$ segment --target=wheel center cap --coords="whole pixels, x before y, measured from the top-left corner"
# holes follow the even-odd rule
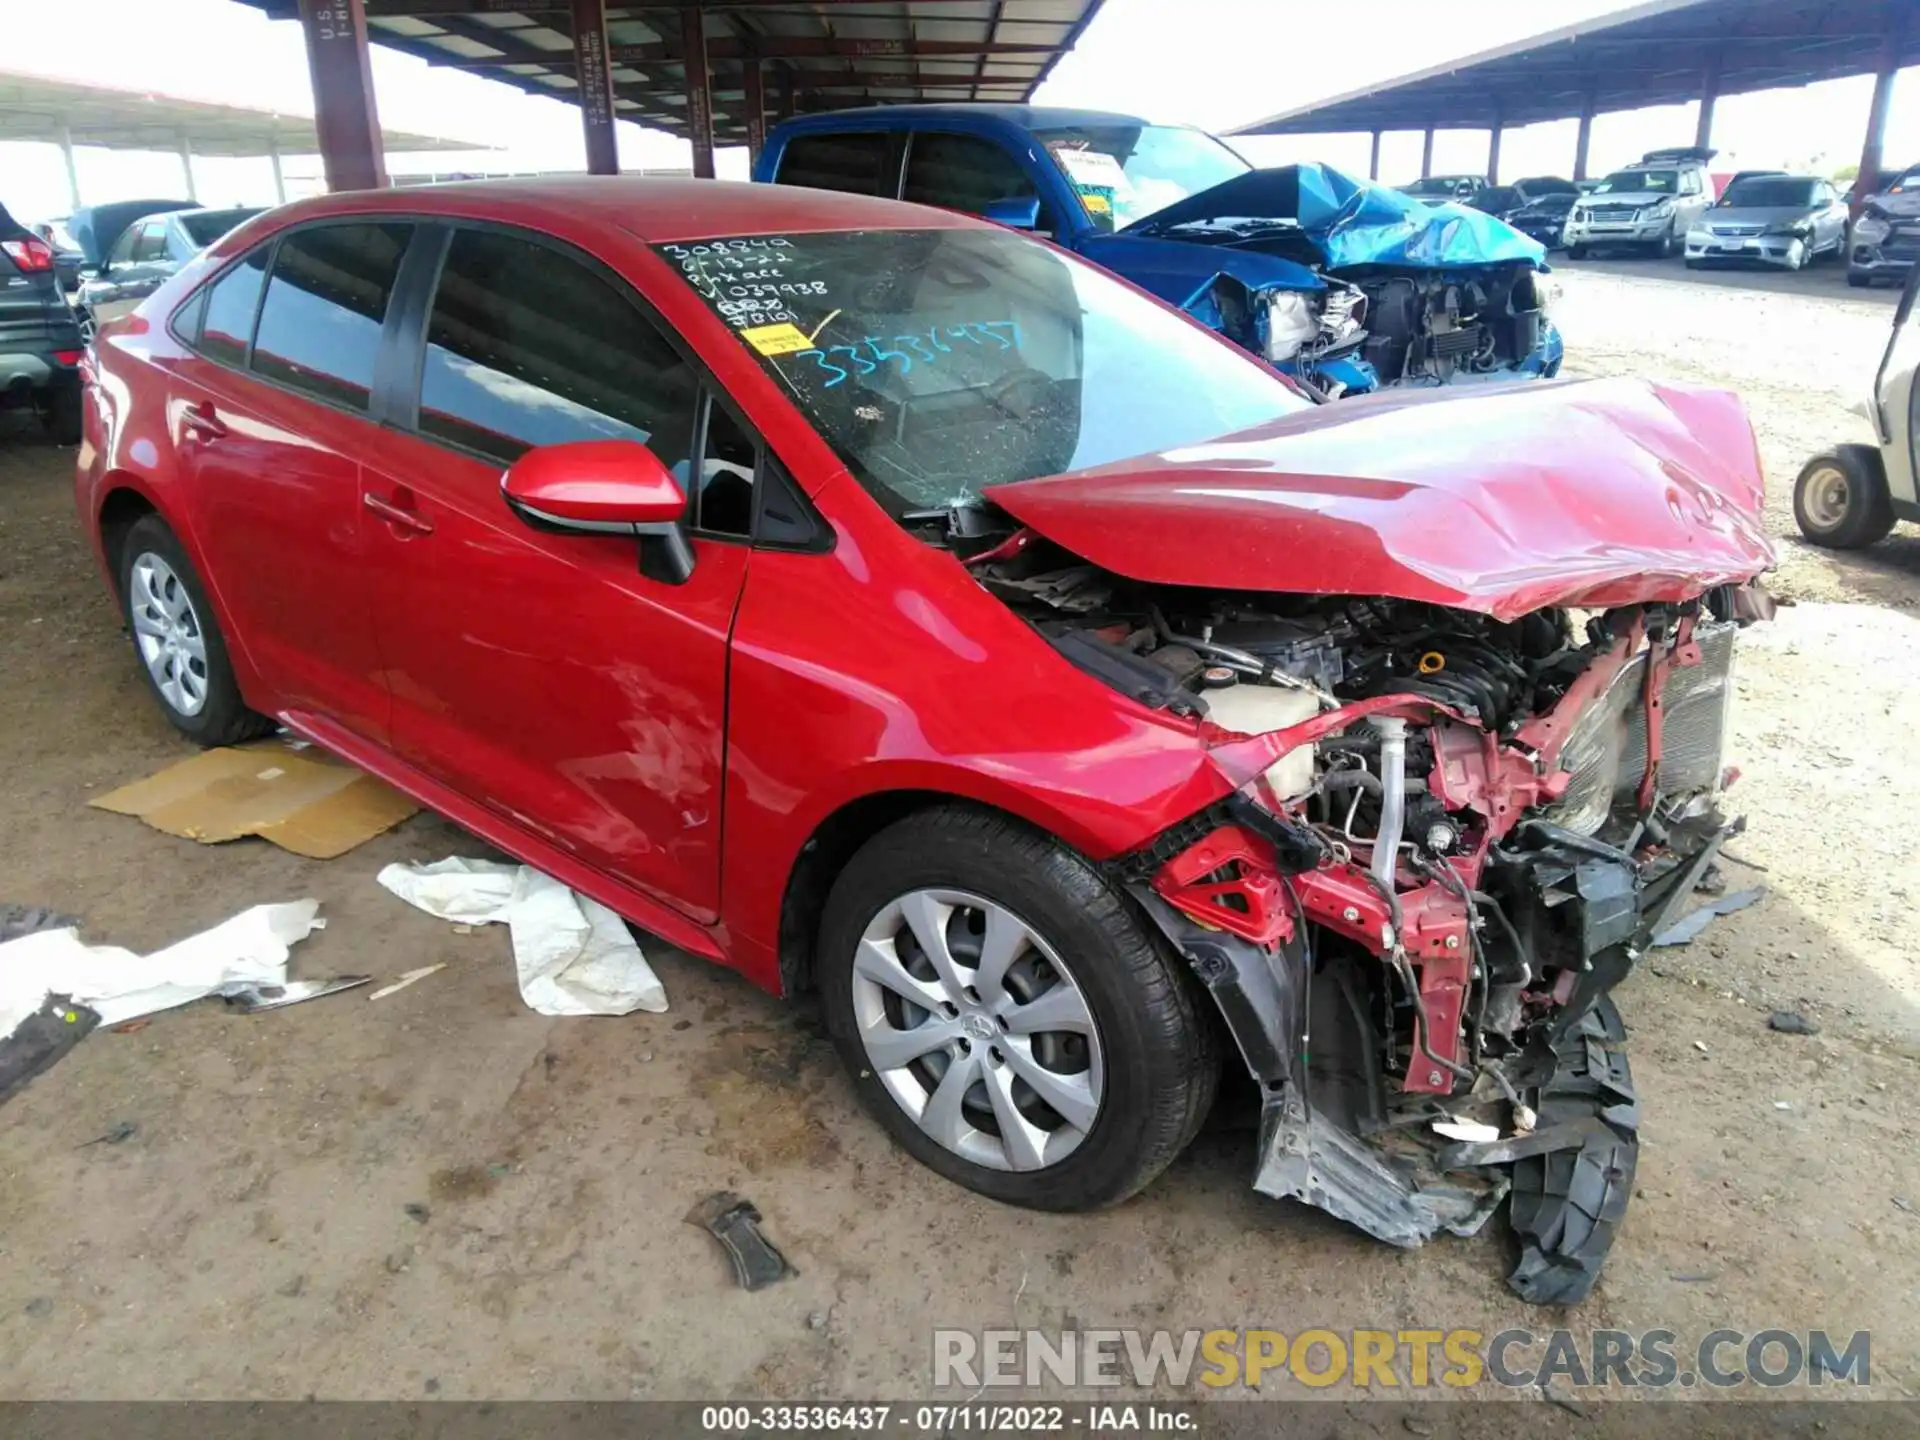
[[[997,1028],[991,1018],[982,1013],[973,1012],[965,1015],[961,1021],[961,1030],[968,1036],[977,1040],[993,1039],[997,1032]]]

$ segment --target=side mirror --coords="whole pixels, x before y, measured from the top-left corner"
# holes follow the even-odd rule
[[[989,202],[982,213],[982,218],[1009,228],[1024,230],[1036,229],[1039,221],[1040,203],[1036,197],[1006,197]]]
[[[532,527],[553,532],[630,535],[641,541],[640,570],[651,578],[674,584],[684,583],[694,571],[694,556],[683,525],[687,500],[679,482],[651,451],[633,440],[575,441],[530,449],[506,471],[502,481],[503,499],[518,518]]]

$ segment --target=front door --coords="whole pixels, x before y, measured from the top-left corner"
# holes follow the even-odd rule
[[[452,234],[427,322],[416,425],[387,431],[366,458],[366,501],[377,540],[368,570],[393,705],[393,747],[407,762],[542,839],[703,921],[717,916],[727,645],[748,558],[747,545],[697,534],[693,575],[681,585],[644,577],[632,537],[541,533],[514,517],[500,496],[503,468],[535,445],[620,437],[644,442],[687,484],[698,440],[701,381],[620,281],[574,252],[509,231],[463,229]]]

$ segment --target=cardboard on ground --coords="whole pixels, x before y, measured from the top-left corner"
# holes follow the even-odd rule
[[[314,748],[297,748],[283,737],[243,746],[211,749],[89,802],[94,807],[137,817],[165,833],[210,844],[254,834],[298,855],[319,859],[334,858],[415,814],[418,804],[390,786]]]

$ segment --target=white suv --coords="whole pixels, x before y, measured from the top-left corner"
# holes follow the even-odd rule
[[[1640,163],[1613,173],[1574,203],[1562,236],[1570,259],[1583,259],[1588,250],[1617,245],[1645,248],[1664,258],[1678,254],[1692,225],[1713,203],[1714,189],[1706,164],[1716,152],[1709,149],[1685,148],[1649,152]]]

